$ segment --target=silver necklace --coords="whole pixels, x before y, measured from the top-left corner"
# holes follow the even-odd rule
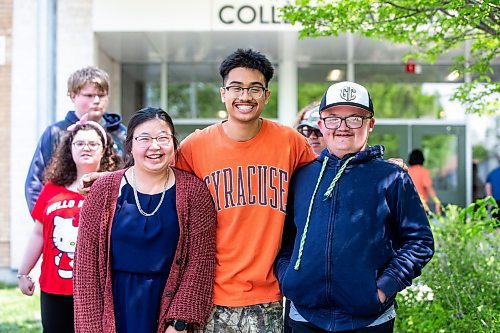
[[[141,215],[148,217],[152,216],[158,211],[162,204],[168,184],[169,177],[170,173],[170,169],[168,167],[167,172],[167,177],[161,197],[159,202],[156,208],[151,213],[147,213],[141,208],[138,196],[137,187],[136,182],[135,167],[132,167],[133,181],[133,191],[136,204],[137,207]]]

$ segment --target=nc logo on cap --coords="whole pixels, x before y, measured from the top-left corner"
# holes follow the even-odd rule
[[[343,100],[347,101],[351,101],[355,99],[356,99],[356,91],[354,88],[347,86],[348,87],[343,87],[340,91],[340,96]]]

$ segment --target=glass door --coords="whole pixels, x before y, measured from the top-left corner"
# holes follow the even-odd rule
[[[371,146],[376,145],[383,145],[385,149],[384,152],[384,159],[393,158],[401,158],[406,160],[408,152],[408,125],[379,124],[375,123],[374,131],[369,136],[368,144]]]
[[[422,150],[425,158],[424,166],[429,169],[433,180],[433,184],[438,196],[443,204],[452,203],[463,207],[466,203],[466,188],[465,125],[413,125],[411,128],[411,143],[412,149],[417,148]]]

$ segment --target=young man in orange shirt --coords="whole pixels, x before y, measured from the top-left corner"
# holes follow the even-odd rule
[[[191,172],[205,181],[212,194],[218,215],[216,254],[216,278],[214,292],[215,309],[205,332],[282,332],[282,298],[276,278],[273,272],[273,263],[279,250],[284,222],[289,183],[294,170],[314,160],[316,156],[304,137],[292,128],[261,118],[261,114],[270,97],[268,85],[273,75],[273,67],[265,56],[256,51],[239,49],[224,60],[220,66],[220,72],[223,82],[220,92],[221,100],[225,105],[228,113],[228,119],[222,122],[194,132],[182,142],[177,167]]]

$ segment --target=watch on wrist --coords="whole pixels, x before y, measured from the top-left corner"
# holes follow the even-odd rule
[[[174,320],[173,322],[173,326],[176,331],[183,331],[187,329],[187,325],[188,325],[186,321],[182,320]]]

